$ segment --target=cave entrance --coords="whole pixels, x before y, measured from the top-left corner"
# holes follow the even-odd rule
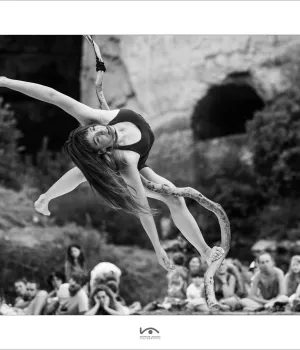
[[[196,105],[191,119],[191,125],[193,132],[194,140],[201,140],[215,138],[235,134],[241,134],[246,132],[246,122],[252,119],[255,112],[262,109],[265,104],[263,100],[259,95],[251,84],[252,78],[250,73],[247,71],[245,72],[239,72],[231,73],[221,84],[211,86],[204,97],[199,100]]]

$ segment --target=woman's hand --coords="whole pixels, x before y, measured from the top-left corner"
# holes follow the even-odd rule
[[[155,251],[160,265],[166,269],[168,271],[174,271],[175,269],[174,265],[171,262],[167,254],[163,248],[162,247],[158,247]]]
[[[101,304],[104,309],[108,308],[110,303],[110,298],[107,296],[106,295],[104,302],[102,303]]]
[[[49,200],[46,194],[42,194],[34,204],[35,210],[40,213],[47,216],[50,216],[50,212],[48,208]]]
[[[95,307],[96,306],[98,306],[99,308],[100,304],[100,300],[96,297],[98,296],[94,296]]]

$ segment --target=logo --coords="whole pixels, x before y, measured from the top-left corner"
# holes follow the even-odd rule
[[[159,333],[160,332],[156,329],[152,327],[145,328],[144,331],[140,326],[140,339],[145,340],[152,340],[161,339],[160,335],[158,335]]]

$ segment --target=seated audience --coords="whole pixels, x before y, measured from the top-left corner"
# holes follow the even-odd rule
[[[46,305],[47,301],[48,293],[44,290],[39,290],[40,286],[38,282],[34,279],[30,279],[27,283],[27,292],[30,302],[28,306],[24,309],[26,315],[42,315]]]
[[[49,293],[48,298],[53,298],[57,297],[57,292],[62,284],[66,282],[66,279],[64,273],[58,271],[54,271],[48,276],[47,281],[51,291]]]
[[[122,273],[120,269],[114,264],[109,262],[101,262],[94,267],[90,274],[90,288],[92,292],[93,288],[100,284],[104,284],[107,280],[114,280],[119,284]]]
[[[229,272],[228,267],[228,263],[226,259],[225,259],[220,266],[216,273],[214,277],[214,284],[215,296],[220,305],[222,311],[227,311],[231,310],[232,311],[236,309],[239,305],[239,298],[235,293],[237,281],[236,277],[231,273]]]
[[[234,275],[236,279],[236,283],[235,294],[239,297],[246,297],[248,294],[250,290],[251,277],[247,268],[243,266],[239,260],[235,259],[227,259],[228,268],[228,272],[233,274]]]
[[[117,282],[113,280],[108,280],[105,285],[108,286],[114,295],[116,300],[123,308],[126,315],[130,315],[135,313],[141,310],[142,308],[140,302],[137,301],[130,305],[131,306],[126,306],[125,300],[119,295],[119,286]]]
[[[202,262],[201,258],[198,256],[195,255],[191,257],[188,263],[188,284],[192,283],[192,276],[191,278],[192,273],[201,271],[200,272],[204,277],[205,270],[207,269],[207,265],[206,262]]]
[[[124,309],[120,303],[116,299],[114,294],[107,285],[98,285],[93,291],[90,298],[90,310],[84,313],[87,315],[126,315]]]
[[[245,311],[253,311],[261,309],[269,309],[273,307],[276,302],[287,302],[288,298],[284,296],[284,275],[282,270],[276,267],[273,259],[269,253],[263,253],[258,256],[257,263],[258,263],[259,271],[255,274],[251,288],[250,293],[248,298],[241,299],[240,302],[243,307]]]
[[[85,257],[84,253],[82,249],[79,245],[73,244],[69,246],[67,250],[67,254],[65,264],[65,275],[67,282],[70,279],[73,272],[78,272],[78,271],[86,273]]]
[[[53,272],[48,276],[47,281],[49,286],[51,290],[49,294],[48,295],[47,304],[45,310],[45,314],[47,315],[51,315],[55,314],[59,304],[59,299],[57,294],[59,289],[60,289],[61,285],[65,283],[65,276],[63,273],[59,272]]]
[[[284,294],[289,297],[289,303],[292,308],[296,295],[296,291],[300,284],[300,255],[296,255],[291,258],[289,270],[285,276],[284,279]]]
[[[204,289],[204,279],[202,274],[200,271],[196,271],[191,274],[192,282],[188,287],[186,292],[187,296],[188,304],[186,305],[189,310],[192,311],[209,311],[209,310],[206,303]]]
[[[185,262],[185,257],[182,253],[178,252],[176,252],[172,257],[173,262],[174,264],[175,270],[171,271],[170,270],[167,274],[168,285],[170,280],[171,279],[173,274],[180,274],[187,285],[188,281],[189,272],[188,269],[184,266]]]
[[[56,314],[61,315],[81,315],[85,314],[88,310],[89,303],[87,294],[84,288],[87,281],[87,277],[85,273],[81,271],[73,272],[69,281],[68,287],[68,291],[69,295],[66,295],[66,285],[62,284],[57,292],[59,301],[59,306],[57,310]],[[65,291],[62,293],[62,288]],[[63,299],[62,298],[62,294],[64,294]]]
[[[27,281],[25,278],[21,278],[23,279],[16,280],[14,284],[16,293],[17,294],[17,298],[16,298],[14,303],[14,307],[18,308],[23,309],[28,306],[30,302],[29,297],[27,293]]]

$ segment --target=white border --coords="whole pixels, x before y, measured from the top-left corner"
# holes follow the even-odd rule
[[[2,317],[0,322],[1,328],[1,348],[10,349],[139,349],[269,349],[299,349],[299,316],[217,316],[213,315],[199,316],[115,316],[111,317],[103,316],[42,316]],[[147,340],[140,339],[139,328],[155,327],[159,332],[161,339]],[[5,326],[5,333],[1,326]]]
[[[296,1],[17,1],[0,1],[0,10],[1,14],[0,29],[1,34],[130,34],[190,34],[194,33],[201,34],[286,34],[299,33],[299,23],[300,3]]]
[[[300,34],[299,18],[300,10],[300,3],[296,1],[258,1],[250,2],[238,1],[180,2],[166,1],[162,2],[88,1],[81,2],[63,1],[52,2],[0,1],[0,34],[68,34],[72,35],[91,34],[243,34]],[[299,318],[295,316],[164,316],[92,317],[0,317],[0,347],[8,349],[57,349],[61,348],[74,349],[189,349],[294,349],[300,348],[299,337]],[[139,328],[154,327],[160,331],[161,340],[140,340]]]

